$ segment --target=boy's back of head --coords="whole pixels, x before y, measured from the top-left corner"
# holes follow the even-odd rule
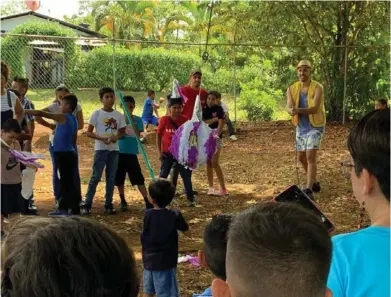
[[[156,93],[155,92],[154,90],[148,90],[147,94],[149,98],[150,97],[152,96]]]
[[[390,114],[389,110],[382,109],[373,111],[364,116],[351,130],[348,139],[348,148],[354,162],[354,171],[358,177],[365,168],[369,173],[376,177],[379,186],[382,192],[388,201],[390,201]]]
[[[1,296],[12,296],[16,297],[31,296],[49,297],[54,296],[65,296],[136,297],[138,293],[139,287],[135,259],[133,253],[122,238],[110,229],[93,220],[75,217],[67,218],[22,218],[12,228],[3,247],[3,266]]]
[[[265,296],[270,297],[316,297],[325,296],[327,279],[331,262],[332,247],[329,235],[322,222],[310,212],[294,204],[270,202],[261,204],[238,215],[230,227],[227,251],[227,282],[233,297]]]
[[[160,208],[164,208],[170,204],[175,194],[175,189],[171,183],[168,180],[159,178],[152,181],[149,186],[148,189],[150,196],[155,204]]]
[[[233,219],[232,215],[225,214],[221,214],[214,217],[212,219],[206,227],[205,226],[203,241],[204,241],[203,248],[203,255],[205,259],[206,264],[211,271],[216,277],[226,281],[226,256],[228,236],[228,231],[230,226]]]
[[[21,127],[19,123],[16,119],[7,119],[1,126],[1,130],[5,132],[13,132],[19,134],[22,132]]]

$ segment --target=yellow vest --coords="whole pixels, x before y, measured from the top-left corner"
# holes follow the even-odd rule
[[[313,127],[321,127],[325,126],[326,122],[325,110],[324,99],[324,93],[322,92],[320,108],[316,114],[309,114],[309,121]],[[314,107],[314,100],[315,90],[317,86],[321,87],[323,91],[323,86],[319,83],[313,80],[311,80],[308,90],[307,100],[308,104],[308,108]],[[303,84],[299,81],[290,86],[291,98],[292,96],[293,104],[298,109],[299,103],[301,84]],[[299,116],[297,113],[292,119],[292,123],[297,126],[299,122]]]

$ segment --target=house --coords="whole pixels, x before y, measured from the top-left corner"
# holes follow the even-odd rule
[[[36,88],[52,88],[64,82],[65,70],[65,61],[64,50],[60,43],[56,42],[56,38],[39,37],[28,37],[31,39],[28,44],[28,49],[25,54],[24,61],[25,76],[30,80],[31,87]],[[72,29],[78,37],[74,39],[70,39],[69,42],[74,42],[85,52],[89,51],[95,47],[107,45],[106,36],[98,32],[91,30],[84,24],[76,25],[32,11],[12,15],[0,17],[1,25],[1,32],[3,36],[10,32],[17,26],[31,21],[48,22],[55,22],[68,29]]]
[[[1,23],[1,33],[8,33],[17,26],[24,23],[31,21],[54,22],[56,22],[65,27],[71,29],[75,32],[77,36],[81,37],[85,37],[106,38],[106,36],[100,33],[90,30],[87,26],[83,24],[79,25],[75,25],[61,20],[32,11],[12,15],[0,17]]]

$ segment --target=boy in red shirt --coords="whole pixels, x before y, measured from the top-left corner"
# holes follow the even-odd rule
[[[195,200],[193,192],[191,179],[192,171],[177,163],[170,151],[169,148],[171,144],[172,137],[177,129],[189,119],[181,114],[183,109],[183,98],[170,98],[168,105],[170,113],[171,114],[160,119],[157,131],[157,147],[160,157],[161,162],[160,177],[163,178],[167,178],[173,165],[175,165],[174,170],[178,170],[182,178],[189,207],[195,207]],[[177,174],[174,173],[173,184],[176,189],[177,182]]]
[[[208,94],[206,90],[200,87],[201,83],[202,74],[200,70],[194,70],[191,74],[189,80],[189,84],[183,87],[181,87],[181,91],[183,95],[187,98],[187,100],[183,108],[182,114],[189,119],[193,118],[192,117],[196,99],[197,95],[201,94],[200,95],[200,101],[203,109],[206,105],[206,101]]]

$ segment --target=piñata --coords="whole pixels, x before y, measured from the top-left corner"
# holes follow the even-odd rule
[[[202,121],[202,112],[199,95],[196,97],[195,107],[193,113],[192,119],[188,121],[177,129],[172,138],[170,149],[170,151],[176,160],[181,164],[192,170],[196,169],[198,166],[203,165],[210,161],[217,150],[218,137],[216,129],[212,129]],[[176,98],[180,97],[180,87],[176,80],[174,80],[173,85],[172,98]]]

